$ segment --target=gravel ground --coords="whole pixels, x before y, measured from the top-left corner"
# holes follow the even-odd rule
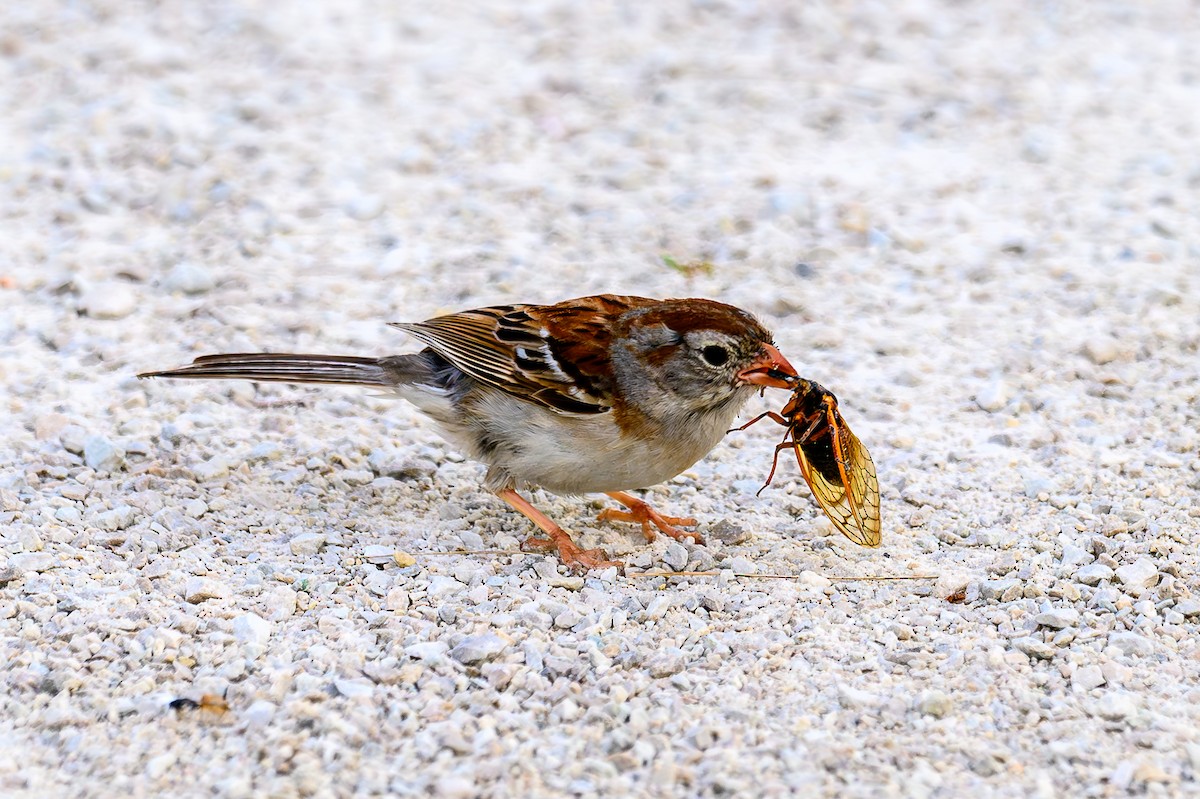
[[[7,413],[0,415],[0,791],[6,796],[946,796],[1173,795],[1198,792],[1200,736],[1197,556],[1200,335],[1200,22],[1191,3],[468,3],[160,2],[26,0],[0,9],[0,376]],[[854,548],[816,510],[793,461],[758,499],[779,428],[765,424],[731,437],[705,461],[649,495],[667,511],[698,516],[709,547],[643,542],[634,527],[596,524],[598,501],[536,496],[585,546],[603,546],[632,566],[577,578],[539,555],[440,553],[515,547],[531,526],[477,486],[482,469],[452,451],[411,407],[355,390],[135,381],[136,371],[182,364],[201,352],[267,349],[382,354],[416,346],[383,323],[500,301],[549,301],[601,291],[718,298],[758,312],[801,373],[830,387],[879,467],[885,519],[881,550]],[[633,571],[714,570],[716,577],[661,578]],[[778,391],[747,411],[781,407]]]

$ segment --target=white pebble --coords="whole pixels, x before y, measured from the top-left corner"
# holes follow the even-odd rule
[[[1108,645],[1122,654],[1131,655],[1151,655],[1155,650],[1154,642],[1145,637],[1133,632],[1115,632],[1109,635]]]
[[[184,597],[187,602],[197,604],[208,599],[219,599],[229,595],[229,590],[227,586],[213,579],[201,577],[191,577],[185,582]]]
[[[1111,336],[1097,336],[1089,339],[1084,345],[1083,351],[1087,358],[1097,365],[1107,364],[1117,359],[1121,353],[1121,347],[1117,339]]]
[[[1093,586],[1098,585],[1101,581],[1111,580],[1114,575],[1113,570],[1104,564],[1096,563],[1092,563],[1077,570],[1074,575],[1074,579],[1086,585]]]
[[[349,699],[356,699],[369,697],[373,694],[375,689],[374,684],[366,680],[352,679],[338,679],[334,681],[334,686],[338,693]]]
[[[34,571],[41,572],[54,568],[57,564],[55,557],[49,552],[22,552],[9,555],[8,562],[10,567],[20,572]]]
[[[1145,589],[1153,586],[1158,580],[1158,570],[1150,559],[1143,557],[1133,563],[1124,565],[1115,570],[1116,577],[1127,589],[1131,589],[1139,594]]]
[[[132,525],[137,515],[137,510],[131,506],[123,505],[108,511],[102,512],[94,516],[93,523],[99,528],[110,532],[125,529]]]
[[[1123,691],[1109,691],[1104,694],[1095,705],[1096,714],[1106,719],[1117,720],[1128,718],[1136,713],[1138,709],[1138,705],[1135,699],[1130,693]]]
[[[204,267],[189,261],[180,261],[167,274],[163,281],[163,287],[168,291],[189,294],[199,294],[207,292],[213,289],[217,284],[210,271]]]
[[[663,562],[669,567],[677,571],[683,570],[688,561],[688,550],[681,544],[676,541],[668,545],[662,557]]]
[[[1185,617],[1190,617],[1200,615],[1200,600],[1193,598],[1187,598],[1179,601],[1174,605],[1174,610]]]
[[[293,556],[308,556],[317,554],[326,544],[327,537],[319,533],[305,533],[293,537],[289,542],[289,549]]]
[[[98,472],[102,471],[111,472],[116,471],[123,465],[125,458],[125,451],[103,436],[94,435],[87,438],[83,447],[84,462],[90,468]]]
[[[953,707],[953,702],[949,696],[941,691],[934,689],[924,691],[918,699],[916,707],[920,713],[937,718],[942,718],[949,714]]]
[[[404,650],[405,654],[414,659],[430,661],[438,660],[450,650],[448,644],[442,641],[428,641],[414,644],[407,646]]]
[[[1011,396],[1011,389],[1004,380],[996,380],[988,385],[975,396],[975,402],[981,409],[990,412],[996,412],[1002,410],[1008,403]]]
[[[497,657],[508,648],[509,642],[494,633],[484,633],[465,638],[449,652],[452,658],[464,664],[474,664]]]
[[[224,457],[214,457],[190,466],[193,476],[200,482],[208,482],[218,480],[227,476],[230,470],[230,464]]]
[[[115,282],[106,282],[93,284],[85,290],[79,298],[79,308],[91,318],[112,320],[127,317],[137,309],[139,302],[137,294],[129,284]]]
[[[1077,626],[1080,618],[1079,612],[1071,608],[1055,608],[1036,615],[1034,621],[1040,626],[1056,629]]]
[[[237,640],[243,643],[250,643],[265,645],[270,638],[272,631],[272,624],[255,613],[245,613],[234,618],[232,624],[232,633]]]
[[[1087,691],[1105,684],[1106,680],[1100,667],[1096,665],[1088,665],[1077,668],[1072,675],[1071,680],[1073,689],[1077,691]]]

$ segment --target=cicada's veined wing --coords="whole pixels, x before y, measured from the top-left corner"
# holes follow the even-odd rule
[[[867,449],[848,427],[838,411],[832,394],[825,391],[823,416],[803,432],[796,430],[802,420],[797,419],[798,425],[792,428],[794,450],[803,476],[818,503],[837,529],[852,541],[863,546],[874,547],[881,544],[880,499],[875,465]]]

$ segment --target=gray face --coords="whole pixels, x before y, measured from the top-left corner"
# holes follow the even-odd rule
[[[753,387],[739,383],[737,376],[761,354],[762,339],[755,335],[758,331],[749,329],[739,336],[722,330],[700,328],[679,332],[663,324],[633,325],[624,344],[614,348],[613,365],[627,395],[652,417],[664,418],[667,412],[686,409],[696,413],[716,411],[732,406],[736,409],[753,393]]]

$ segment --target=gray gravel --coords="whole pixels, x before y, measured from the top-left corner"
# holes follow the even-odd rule
[[[1200,25],[1189,3],[476,3],[28,2],[0,9],[0,364],[4,409],[0,416],[0,792],[7,796],[940,796],[1176,795],[1195,792],[1200,763],[1197,532],[1200,515],[1200,117]],[[801,373],[830,387],[879,467],[885,546],[872,552],[845,542],[816,511],[793,461],[783,458],[774,486],[755,498],[781,431],[767,423],[731,437],[710,458],[647,496],[670,513],[697,516],[709,546],[644,541],[637,527],[598,525],[591,499],[535,498],[587,546],[602,546],[638,570],[695,569],[717,577],[567,576],[552,559],[522,554],[433,555],[457,549],[513,551],[530,526],[478,487],[482,469],[448,448],[411,407],[361,391],[138,381],[132,375],[213,351],[397,352],[416,346],[383,324],[496,301],[547,301],[599,291],[718,297],[760,313]],[[748,411],[782,406],[777,392]]]

